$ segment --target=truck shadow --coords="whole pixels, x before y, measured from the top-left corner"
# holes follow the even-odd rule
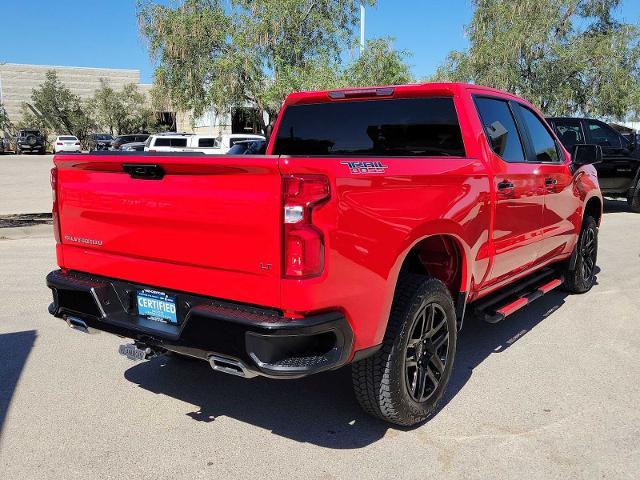
[[[197,410],[186,414],[198,422],[211,422],[222,416],[229,417],[267,429],[280,436],[333,449],[355,449],[364,447],[382,438],[388,430],[404,431],[412,429],[397,428],[370,417],[359,408],[352,392],[349,367],[299,380],[271,380],[260,378],[248,380],[211,371],[206,362],[185,360],[173,357],[160,357],[137,365],[125,371],[125,378],[144,389],[198,406]],[[458,394],[470,378],[475,368],[491,355],[503,352],[564,304],[567,293],[552,292],[498,325],[490,325],[469,315],[459,338],[456,362],[448,390],[437,414],[447,407],[450,400]]]
[[[30,330],[18,332],[0,334],[0,439],[2,439],[2,434],[3,428],[14,392],[18,384],[22,371],[35,342],[37,335],[36,330]]]
[[[553,291],[532,303],[532,304],[513,314],[503,321],[497,324],[488,324],[476,316],[472,315],[467,316],[459,337],[453,374],[441,405],[441,411],[454,398],[472,376],[473,370],[492,354],[500,354],[506,350],[532,331],[536,326],[564,305],[568,293],[561,291]],[[596,271],[600,270],[596,266]]]

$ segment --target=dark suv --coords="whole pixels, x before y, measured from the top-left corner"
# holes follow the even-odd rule
[[[141,134],[130,134],[117,136],[113,141],[111,145],[111,150],[120,150],[123,145],[128,143],[141,142],[145,142],[149,136],[149,134],[145,134],[139,133]]]
[[[39,130],[35,129],[24,129],[19,131],[16,140],[16,154],[19,155],[26,152],[43,154],[46,152],[45,139]]]
[[[576,144],[596,144],[602,146],[603,156],[603,161],[595,166],[598,173],[601,191],[605,196],[626,198],[633,211],[640,214],[640,151],[637,136],[633,135],[628,138],[600,120],[581,118],[558,117],[547,119],[556,131],[560,140],[570,152]]]
[[[88,146],[90,151],[101,151],[110,149],[114,138],[111,134],[103,133],[99,133],[90,135],[88,141]]]

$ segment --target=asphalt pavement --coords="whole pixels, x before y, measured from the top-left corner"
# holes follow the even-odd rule
[[[362,414],[352,393],[348,368],[299,380],[242,379],[212,371],[206,363],[165,357],[135,364],[116,353],[123,340],[106,334],[89,336],[72,330],[46,313],[51,296],[43,277],[56,266],[50,224],[0,230],[0,479],[165,479],[236,478],[279,479],[421,479],[432,478],[489,479],[637,479],[640,464],[640,215],[630,213],[623,202],[609,201],[601,226],[598,284],[585,296],[553,292],[500,324],[490,325],[469,317],[462,332],[452,380],[444,404],[432,421],[413,429],[398,429]],[[47,160],[42,157],[17,157],[22,167],[7,157],[0,157],[0,212],[7,212],[7,204],[22,204],[13,195],[22,191],[19,183],[24,177],[32,179],[31,209],[50,204]]]
[[[0,215],[51,212],[51,193],[49,173],[53,165],[53,155],[26,155],[0,154]]]

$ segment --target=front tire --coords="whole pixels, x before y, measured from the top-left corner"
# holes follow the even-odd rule
[[[575,266],[573,270],[567,267],[565,273],[565,281],[564,288],[573,293],[584,293],[590,290],[595,283],[595,271],[597,259],[598,243],[598,228],[595,218],[588,216],[584,219],[581,232],[576,247],[575,255],[576,257]]]
[[[637,184],[633,195],[629,196],[627,200],[630,207],[632,211],[636,213],[640,213],[640,179],[638,183],[639,184]]]
[[[352,365],[352,377],[355,394],[362,408],[372,415],[394,424],[408,426],[424,421],[434,414],[443,395],[451,375],[456,349],[457,333],[455,309],[451,295],[446,286],[439,280],[418,275],[404,275],[399,281],[382,347],[376,354]]]

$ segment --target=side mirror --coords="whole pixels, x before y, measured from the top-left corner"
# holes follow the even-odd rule
[[[572,163],[577,166],[582,166],[592,164],[596,164],[602,162],[602,150],[601,146],[592,144],[579,144],[574,146],[572,157]]]

